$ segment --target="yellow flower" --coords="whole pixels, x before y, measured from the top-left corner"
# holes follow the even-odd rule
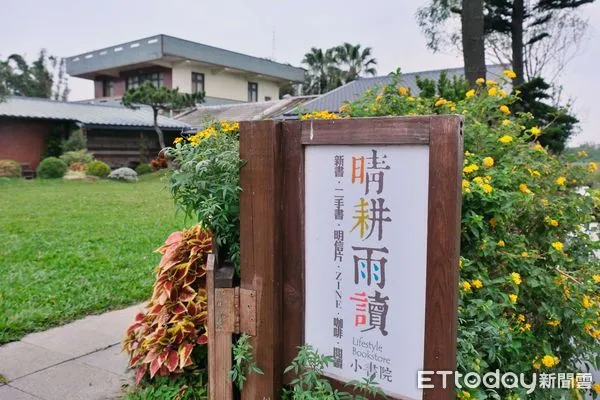
[[[463,391],[462,390],[458,396],[460,400],[466,400],[471,398],[471,394],[468,392],[464,390]]]
[[[489,167],[495,166],[494,165],[494,159],[491,157],[485,157],[482,162],[484,166]]]
[[[506,97],[507,95],[506,91],[502,89],[500,89],[498,93],[500,97]]]
[[[375,101],[378,102],[380,102],[383,97],[383,96],[384,95],[380,94],[376,97]]]
[[[520,285],[522,282],[520,274],[516,272],[512,272],[510,275],[511,279],[516,285]]]
[[[463,280],[462,285],[463,290],[468,291],[466,292],[471,291],[471,284],[469,282],[465,281],[464,282]]]
[[[498,246],[501,247],[505,247],[505,243],[504,240],[499,240],[497,243]]]
[[[558,326],[559,324],[560,326],[560,321],[556,320],[551,320],[547,322],[547,325],[554,327]]]
[[[483,287],[483,284],[481,280],[477,279],[476,279],[471,282],[471,285],[477,289],[479,289]]]
[[[566,180],[566,178],[561,176],[556,179],[556,183],[561,186],[565,184]]]
[[[481,187],[485,193],[489,194],[490,193],[493,191],[493,187],[490,185],[486,183],[482,185],[481,186]]]
[[[537,143],[534,147],[534,150],[542,152],[546,151],[545,150],[542,145],[538,144]]]
[[[474,89],[470,89],[472,90],[467,91],[465,96],[467,97],[465,98],[469,98],[475,96],[475,92],[476,93]]]
[[[477,78],[476,80],[476,83],[481,85],[481,84],[485,83],[485,79],[480,77],[481,78]]]
[[[497,224],[497,221],[495,217],[493,217],[487,222],[494,228],[495,228]]]
[[[499,110],[503,113],[507,115],[511,114],[511,112],[507,105],[501,105],[499,108]]]
[[[521,255],[523,258],[527,258],[528,256],[528,252],[525,252],[525,251],[521,253]]]
[[[487,81],[486,79],[486,84],[490,86],[494,86],[497,85],[497,82],[493,80],[488,79]]]
[[[525,316],[521,314],[518,314],[517,319],[518,322],[524,322],[525,320]]]
[[[600,274],[596,274],[592,276],[593,281],[596,283],[600,283]]]
[[[541,199],[540,202],[544,207],[547,207],[549,205],[549,201],[546,199]]]
[[[541,173],[539,171],[535,170],[528,169],[529,172],[532,177],[540,177],[541,175]]]
[[[531,191],[526,184],[522,183],[519,186],[519,190],[524,193],[526,194],[530,194],[532,193]]]
[[[443,98],[440,98],[440,99],[436,101],[434,105],[437,106],[441,106],[447,103],[447,100]]]
[[[518,296],[515,294],[509,294],[508,296],[511,302],[512,303],[516,303],[518,299]]]
[[[508,70],[504,70],[503,73],[507,78],[512,79],[516,78],[517,75],[516,74],[514,71],[507,69]]]
[[[492,86],[488,91],[488,96],[496,96],[498,92],[498,89],[494,86]]]
[[[513,141],[513,137],[509,135],[503,135],[499,140],[499,142],[503,144],[507,144]]]
[[[542,364],[547,367],[549,368],[553,367],[559,363],[559,362],[558,358],[553,356],[547,355],[545,355],[542,359]]]
[[[588,153],[585,151],[579,151],[578,153],[577,151],[577,156],[583,158],[588,156]]]
[[[588,167],[588,171],[592,173],[597,171],[598,167],[596,163],[594,162],[589,162]]]
[[[467,180],[463,179],[462,182],[462,189],[468,189],[470,186],[470,182]]]
[[[550,219],[546,222],[548,222],[548,224],[554,227],[558,227],[559,225],[558,221],[554,219]]]
[[[342,113],[348,111],[349,111],[349,107],[348,104],[344,104],[339,108],[339,112]]]
[[[537,137],[541,135],[541,129],[539,127],[535,126],[531,128],[530,131],[532,135]]]
[[[600,394],[600,383],[597,383],[593,385],[592,388],[597,394]]]
[[[174,144],[175,144],[179,143],[183,141],[183,138],[182,137],[178,137],[174,140]]]
[[[398,93],[402,96],[406,96],[408,94],[409,90],[405,87],[401,87],[398,89]]]
[[[415,98],[411,96],[409,96],[408,98],[407,96],[407,101],[410,102],[414,102],[415,100]]]
[[[510,120],[506,119],[505,118],[502,122],[502,125],[505,126],[510,126],[511,122]]]
[[[463,263],[462,259],[460,259],[459,262],[459,269],[462,269]]]
[[[476,171],[480,168],[475,164],[471,164],[463,168],[463,172],[466,173],[471,173]]]
[[[562,242],[558,241],[554,242],[550,245],[556,250],[559,251],[563,251],[564,246]]]
[[[584,294],[582,303],[584,308],[589,308],[593,305],[593,301],[591,301],[590,297]]]
[[[531,329],[531,324],[529,323],[524,324],[520,329],[519,328],[520,332],[524,332],[532,330]]]
[[[539,369],[538,370],[541,368],[541,364],[538,362],[534,362],[533,364],[533,368],[535,369]]]

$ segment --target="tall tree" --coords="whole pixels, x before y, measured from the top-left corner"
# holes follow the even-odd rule
[[[18,54],[12,54],[4,61],[0,61],[0,91],[4,90],[6,94],[32,97],[51,98],[58,100],[66,100],[69,92],[67,76],[65,70],[65,60],[52,56],[48,56],[46,50],[42,49],[39,54],[37,59],[30,64],[28,64],[24,57]]]
[[[485,53],[484,24],[483,0],[462,0],[461,20],[462,42],[465,76],[471,86],[475,86],[477,79],[481,77],[485,78],[486,74]]]
[[[130,89],[124,93],[121,101],[124,106],[135,109],[143,105],[151,107],[153,114],[153,120],[154,128],[157,134],[160,147],[164,149],[166,146],[164,139],[164,135],[158,123],[159,112],[170,110],[178,110],[193,106],[204,101],[204,93],[200,92],[192,94],[187,94],[179,93],[178,89],[171,89],[164,87],[157,88],[149,81],[145,81],[139,87]]]
[[[360,44],[354,45],[346,42],[342,45],[335,48],[334,52],[335,56],[335,60],[342,72],[342,78],[345,83],[352,81],[363,75],[368,75],[375,76],[377,72],[375,67],[377,63],[376,59],[372,57],[372,47],[366,47],[362,49]]]
[[[329,49],[325,51],[319,48],[312,47],[310,51],[306,53],[302,61],[308,68],[305,84],[305,93],[312,94],[322,94],[340,85],[341,84],[340,71],[336,64],[335,54],[333,49]]]

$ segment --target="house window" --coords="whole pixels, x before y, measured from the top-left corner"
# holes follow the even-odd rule
[[[204,92],[205,91],[204,86],[204,75],[205,74],[201,73],[192,72],[192,93]]]
[[[269,96],[265,96],[264,100],[266,101],[270,101],[272,98]]]
[[[139,87],[142,83],[146,81],[150,81],[155,87],[162,87],[164,82],[163,73],[159,72],[155,72],[151,73],[143,73],[129,76],[126,81],[126,90]]]
[[[107,78],[102,81],[102,87],[103,97],[112,97],[113,95],[113,83],[112,79]]]
[[[248,102],[257,102],[258,100],[258,84],[255,82],[248,82]]]

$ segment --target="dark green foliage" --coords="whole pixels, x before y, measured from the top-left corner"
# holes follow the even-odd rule
[[[87,148],[87,139],[79,128],[71,133],[70,137],[63,143],[62,148],[63,152],[75,151],[84,150]]]
[[[48,56],[46,50],[42,48],[37,59],[30,65],[20,54],[12,54],[4,61],[0,61],[0,97],[3,95],[14,95],[45,98],[52,98],[56,100],[66,100],[69,92],[65,68],[65,60],[52,56]]]
[[[145,163],[142,163],[138,165],[135,170],[138,174],[138,175],[142,175],[147,174],[153,172],[152,168],[149,164]]]
[[[0,177],[8,177],[12,178],[21,176],[21,168],[20,164],[16,161],[12,160],[0,160]]]
[[[88,164],[88,168],[87,175],[95,176],[101,178],[105,178],[110,174],[111,170],[107,163],[102,162],[104,161],[97,160],[93,160]]]
[[[376,59],[372,57],[372,47],[361,48],[361,44],[353,45],[349,43],[345,43],[323,51],[322,49],[313,47],[309,52],[305,54],[302,63],[308,66],[308,69],[305,80],[305,94],[321,94],[325,93],[357,78],[362,75],[367,75],[376,76],[376,71],[375,66],[377,63]]]
[[[54,179],[63,177],[67,170],[67,164],[59,158],[53,157],[48,157],[41,161],[36,171],[38,178],[45,179]]]
[[[58,157],[62,154],[63,150],[62,131],[60,127],[56,126],[52,128],[50,135],[46,138],[45,147],[44,158],[49,157]]]
[[[528,128],[534,126],[543,127],[543,135],[538,139],[544,147],[548,146],[553,152],[558,153],[563,151],[568,140],[574,132],[575,126],[579,121],[574,116],[570,114],[568,109],[558,107],[548,104],[547,100],[551,100],[548,91],[551,87],[541,78],[535,78],[517,88],[522,92],[519,96],[522,99],[514,105],[515,111],[522,111],[531,113],[534,117],[529,122]]]
[[[130,89],[124,93],[122,100],[122,104],[131,108],[137,108],[142,105],[150,106],[153,110],[154,126],[160,146],[163,150],[166,146],[164,139],[164,135],[158,124],[158,115],[161,110],[177,110],[193,106],[204,101],[204,93],[200,92],[192,94],[183,93],[179,93],[178,88],[172,89],[165,87],[156,88],[150,81],[146,81],[138,87]]]
[[[416,78],[416,82],[420,91],[419,96],[427,98],[441,97],[456,102],[463,99],[469,88],[469,83],[464,78],[455,76],[450,80],[447,76],[447,72],[441,72],[438,82],[432,79],[426,78],[421,79],[418,75]]]

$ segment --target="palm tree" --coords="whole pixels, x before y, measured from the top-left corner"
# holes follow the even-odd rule
[[[335,48],[335,59],[342,69],[342,75],[344,83],[346,83],[356,79],[362,75],[369,75],[374,76],[377,74],[375,67],[377,63],[376,59],[372,57],[372,48],[368,47],[361,49],[361,44],[353,45],[347,42],[342,45]]]
[[[334,49],[329,49],[324,52],[321,48],[312,47],[310,52],[306,53],[302,61],[302,63],[308,66],[305,83],[305,93],[310,94],[322,94],[336,87],[341,85],[340,71],[336,64]]]

